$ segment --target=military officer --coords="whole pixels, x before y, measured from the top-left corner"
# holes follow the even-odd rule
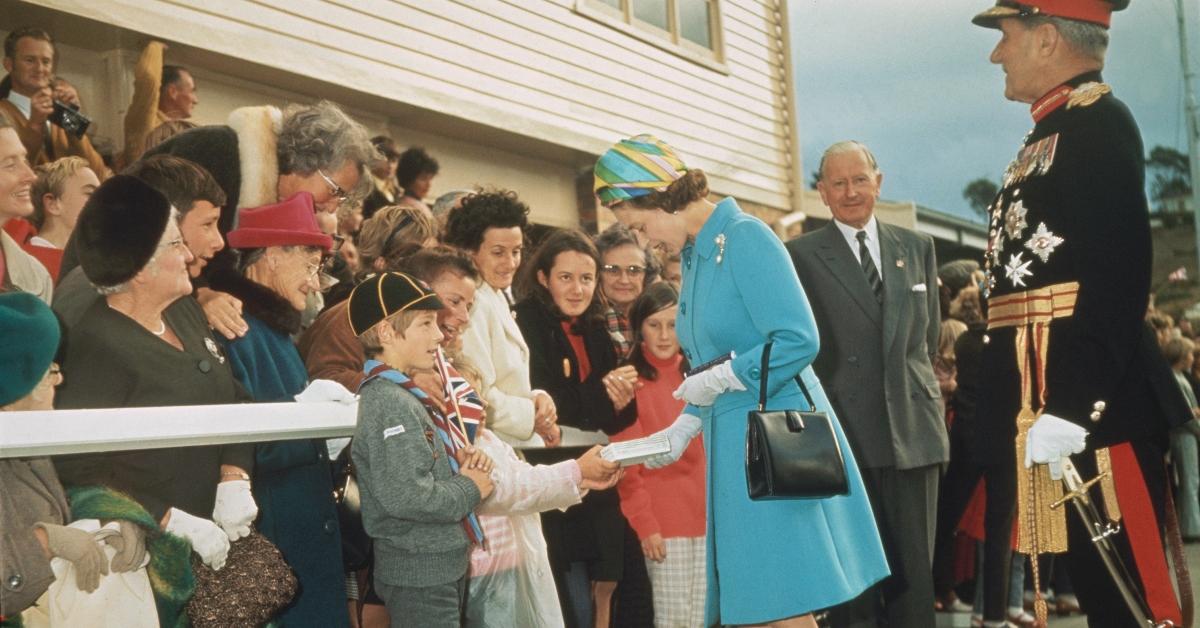
[[[1048,505],[1064,495],[1060,478],[1069,459],[1086,480],[1109,468],[1113,479],[1103,483],[1103,516],[1123,522],[1114,544],[1156,619],[1180,622],[1180,611],[1169,584],[1159,531],[1166,483],[1162,460],[1168,421],[1147,377],[1148,349],[1141,341],[1150,284],[1151,244],[1144,184],[1144,153],[1139,131],[1128,109],[1101,78],[1112,12],[1126,7],[1128,0],[1002,0],[973,18],[974,24],[1000,30],[1002,37],[990,56],[1005,72],[1005,98],[1029,104],[1034,126],[1004,174],[1002,188],[990,209],[989,242],[985,264],[989,330],[981,369],[986,374],[978,407],[981,439],[1007,449],[1017,477],[1015,501],[1020,551],[1026,553],[1067,552],[1065,560],[1090,626],[1137,626],[1080,518]]]

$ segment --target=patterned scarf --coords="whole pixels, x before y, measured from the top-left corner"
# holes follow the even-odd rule
[[[363,383],[375,378],[380,377],[399,385],[415,396],[423,405],[436,429],[438,437],[442,443],[452,472],[459,473],[460,468],[455,456],[458,450],[466,446],[466,437],[456,423],[449,420],[428,395],[405,374],[377,360],[367,360],[364,365],[364,372],[367,376]],[[471,543],[484,547],[485,537],[476,515],[472,511],[461,523]]]
[[[671,147],[652,135],[642,134],[619,142],[607,151],[598,161],[594,169],[594,189],[602,204],[606,207],[657,191],[665,191],[668,186],[687,172],[688,168]]]

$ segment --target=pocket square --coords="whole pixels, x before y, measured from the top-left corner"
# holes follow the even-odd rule
[[[927,287],[925,283],[918,283],[920,284],[913,285],[911,289],[912,292],[927,292]]]

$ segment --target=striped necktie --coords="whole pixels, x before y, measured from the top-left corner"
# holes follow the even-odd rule
[[[859,230],[856,234],[856,238],[859,244],[859,256],[862,269],[875,295],[878,302],[882,304],[883,300],[883,283],[879,272],[870,254],[870,252],[866,244],[867,233],[863,230]]]

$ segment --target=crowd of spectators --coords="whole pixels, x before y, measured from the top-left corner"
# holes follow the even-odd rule
[[[2,616],[33,621],[65,593],[52,585],[60,559],[73,565],[77,588],[88,593],[119,574],[144,574],[152,584],[160,624],[174,625],[185,615],[204,626],[200,607],[185,604],[197,580],[236,578],[266,538],[295,576],[293,587],[264,569],[256,588],[289,593],[259,613],[284,625],[374,626],[461,616],[471,626],[644,625],[689,625],[704,604],[702,444],[672,474],[645,472],[618,493],[619,467],[599,457],[599,446],[560,446],[563,426],[620,439],[655,431],[683,405],[669,396],[685,367],[672,329],[677,289],[657,280],[664,261],[619,224],[595,239],[570,229],[549,234],[526,263],[530,210],[512,190],[454,190],[426,202],[440,165],[427,151],[368,133],[333,103],[237,109],[223,126],[190,123],[201,87],[188,69],[163,62],[167,45],[150,41],[137,60],[122,149],[103,160],[84,133],[73,133],[53,111],[64,104],[81,111],[79,91],[54,75],[58,54],[51,34],[39,28],[19,28],[6,41],[0,112],[0,233],[6,339],[26,338],[35,344],[4,343],[21,378],[5,378],[4,410],[128,407],[346,399],[361,389],[360,427],[351,447],[345,440],[291,440],[238,445],[149,449],[6,461],[27,491],[5,491]],[[341,498],[338,469],[351,467],[360,489],[364,514],[356,521]],[[652,594],[683,574],[690,598]],[[93,533],[81,519],[113,520],[114,534]],[[399,470],[419,451],[435,466]],[[252,602],[236,598],[219,610],[239,614]],[[120,424],[84,428],[120,434]],[[636,397],[656,414],[639,416]],[[687,485],[685,503],[671,488]],[[438,501],[450,485],[458,496]]]

